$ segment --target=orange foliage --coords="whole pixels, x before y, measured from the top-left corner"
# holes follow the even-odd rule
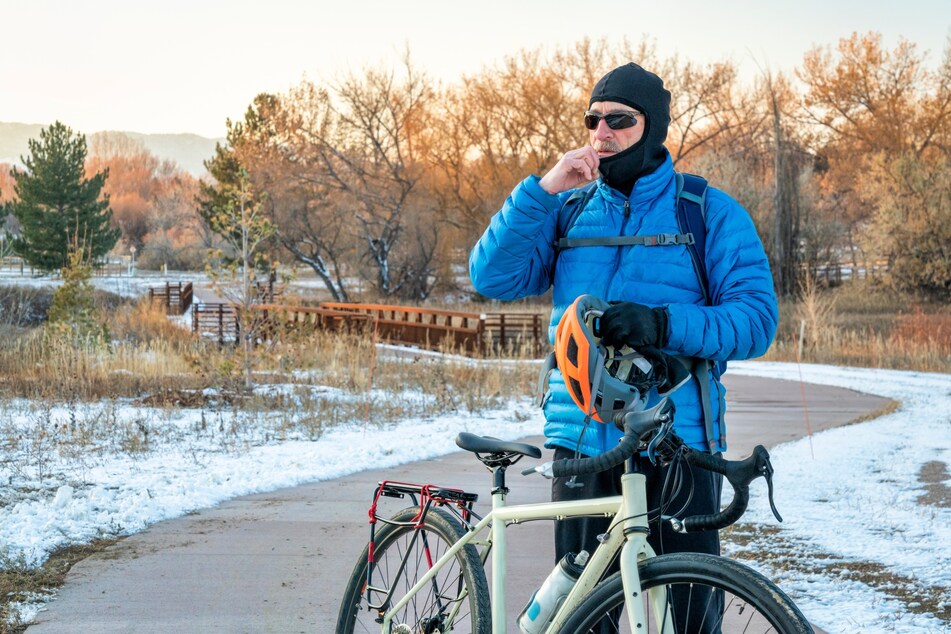
[[[10,173],[12,165],[4,163],[0,163],[0,203],[11,201],[15,196],[14,188],[15,182]]]
[[[890,334],[891,343],[900,347],[909,343],[930,346],[937,346],[946,354],[951,355],[951,315],[946,312],[932,313],[925,313],[920,307],[916,307],[912,313],[899,315],[898,319]]]
[[[108,175],[103,191],[109,195],[114,222],[121,228],[123,246],[118,249],[123,252],[134,245],[143,258],[150,246],[157,251],[156,259],[168,263],[174,251],[197,242],[196,229],[197,216],[194,210],[194,200],[198,186],[197,180],[179,168],[174,162],[161,160],[149,152],[141,142],[121,133],[99,133],[91,137],[89,156],[86,163],[87,175],[108,169]]]
[[[828,168],[822,178],[821,185],[832,206],[842,211],[853,226],[861,225],[874,207],[874,201],[863,195],[862,177],[868,172],[869,161],[878,155],[890,162],[908,156],[922,158],[942,147],[946,153],[951,132],[951,57],[937,70],[929,70],[915,44],[901,39],[892,51],[884,47],[881,33],[854,34],[850,37],[841,39],[833,52],[831,47],[817,47],[806,54],[802,68],[796,73],[806,86],[804,102],[808,115],[819,128],[817,150]]]

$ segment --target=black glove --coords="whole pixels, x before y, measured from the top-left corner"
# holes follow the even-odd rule
[[[637,350],[646,346],[661,348],[666,343],[668,315],[665,308],[650,308],[641,304],[630,302],[622,302],[613,305],[600,316],[600,335],[605,344],[619,347],[625,344]]]

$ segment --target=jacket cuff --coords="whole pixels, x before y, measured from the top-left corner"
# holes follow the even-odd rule
[[[559,209],[559,195],[549,193],[542,188],[539,183],[540,177],[534,174],[527,176],[521,183],[520,187],[523,193],[529,196],[541,206],[549,210]]]
[[[666,341],[663,348],[667,350],[677,351],[678,354],[683,354],[687,356],[691,356],[686,346],[688,337],[687,328],[687,318],[683,305],[668,304],[661,307],[664,311],[667,317],[666,328]]]

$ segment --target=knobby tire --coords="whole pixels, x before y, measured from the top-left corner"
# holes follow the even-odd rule
[[[748,567],[730,559],[697,553],[675,553],[649,559],[639,565],[643,600],[665,587],[674,588],[692,607],[674,616],[673,631],[686,634],[774,632],[780,634],[812,634],[812,628],[793,602],[771,581]],[[579,605],[568,618],[561,632],[567,634],[630,632],[627,613],[623,612],[624,592],[619,571],[603,580]],[[647,605],[648,623],[638,633],[663,632]],[[723,591],[723,608],[711,607],[718,598],[716,591]]]

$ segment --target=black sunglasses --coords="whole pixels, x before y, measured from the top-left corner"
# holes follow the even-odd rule
[[[643,115],[641,113],[631,112],[614,112],[605,114],[589,111],[584,112],[584,125],[589,130],[596,130],[601,119],[604,119],[608,127],[613,130],[624,129],[636,126],[638,122],[638,117]]]

